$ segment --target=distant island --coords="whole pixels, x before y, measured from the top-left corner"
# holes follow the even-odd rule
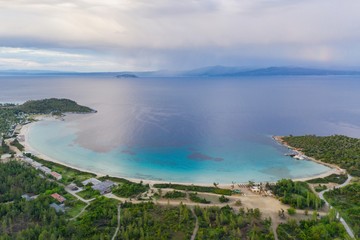
[[[122,73],[124,74],[120,74],[116,75],[116,78],[138,78],[138,76],[134,74],[128,73]]]

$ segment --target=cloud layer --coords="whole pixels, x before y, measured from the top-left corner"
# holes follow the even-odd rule
[[[38,68],[85,71],[90,70],[145,70],[163,68],[188,68],[214,64],[258,66],[282,65],[356,66],[360,60],[360,13],[360,1],[356,0],[341,1],[337,0],[241,0],[188,0],[180,1],[158,0],[151,1],[141,0],[136,1],[126,0],[70,0],[0,0],[0,68],[17,68],[25,63],[28,68]]]

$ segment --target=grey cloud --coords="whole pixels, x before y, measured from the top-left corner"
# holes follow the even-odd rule
[[[356,64],[360,59],[360,54],[350,50],[353,45],[357,50],[360,37],[360,13],[360,1],[356,0],[341,1],[337,0],[306,0],[302,1],[292,0],[208,0],[194,0],[180,1],[158,0],[151,1],[141,0],[136,1],[128,0],[74,0],[70,1],[50,0],[0,0],[0,45],[4,47],[16,47],[44,49],[61,49],[65,52],[91,50],[93,58],[100,57],[113,62],[115,67],[123,65],[138,68],[190,67],[194,65],[221,64],[233,65],[244,64],[272,65],[277,64]]]

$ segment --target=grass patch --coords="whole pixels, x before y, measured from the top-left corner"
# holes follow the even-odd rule
[[[207,199],[200,197],[199,197],[197,193],[190,193],[190,200],[197,203],[209,204],[212,202],[207,200]]]
[[[132,182],[126,179],[117,177],[113,177],[106,175],[108,176],[104,176],[97,178],[101,181],[109,180],[117,183],[135,183],[133,182]]]
[[[173,199],[181,198],[185,198],[186,197],[186,193],[174,190],[175,191],[167,192],[164,196],[164,198]]]
[[[77,201],[67,202],[66,206],[69,207],[66,211],[67,216],[70,218],[72,218],[79,214],[82,210],[87,204],[79,200],[75,200]]]
[[[82,191],[77,193],[75,193],[79,196],[83,198],[89,200],[87,199],[91,199],[101,195],[99,191],[93,189],[89,186],[88,186]]]
[[[324,185],[319,184],[319,185],[314,187],[314,189],[316,192],[320,192],[327,189],[328,188]]]
[[[159,188],[170,188],[178,190],[192,191],[197,192],[206,192],[218,194],[223,195],[231,195],[232,193],[233,192],[229,189],[223,189],[215,187],[202,186],[190,185],[186,185],[167,183],[162,183],[160,184],[154,184],[154,187]]]

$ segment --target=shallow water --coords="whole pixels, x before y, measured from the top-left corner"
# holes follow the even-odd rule
[[[305,177],[324,172],[328,168],[308,161],[298,161],[283,155],[287,150],[273,141],[270,135],[307,134],[343,134],[360,137],[360,97],[359,93],[360,87],[357,77],[294,77],[201,79],[183,78],[166,78],[122,79],[98,77],[60,77],[20,78],[0,78],[0,84],[5,87],[0,89],[0,102],[19,101],[49,97],[63,97],[70,98],[99,111],[95,114],[67,117],[66,121],[49,121],[36,123],[30,130],[29,137],[30,144],[39,151],[71,165],[111,175],[184,182],[212,182],[229,183],[233,181],[244,182],[249,180],[262,181],[272,181],[285,177]]]

